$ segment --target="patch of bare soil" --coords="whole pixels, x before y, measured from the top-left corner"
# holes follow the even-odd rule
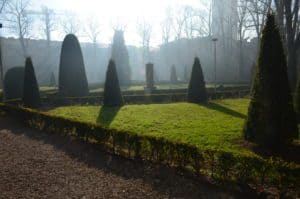
[[[0,198],[114,198],[205,198],[256,198],[255,194],[251,192],[217,186],[210,183],[204,179],[197,179],[180,174],[173,169],[130,160],[109,154],[102,151],[99,147],[81,142],[57,135],[51,135],[38,131],[32,130],[23,126],[12,119],[4,117],[0,117]]]

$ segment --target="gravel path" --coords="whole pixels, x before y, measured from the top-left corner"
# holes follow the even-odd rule
[[[110,155],[101,151],[97,147],[57,135],[51,135],[30,129],[23,126],[8,118],[2,117],[0,119],[0,198],[113,198],[211,198],[245,198],[244,194],[231,191],[210,184],[204,181],[197,181],[181,176],[171,169],[152,166]]]

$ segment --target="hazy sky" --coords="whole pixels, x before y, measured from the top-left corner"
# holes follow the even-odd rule
[[[153,24],[153,33],[151,39],[151,46],[157,46],[161,41],[160,24],[164,16],[165,9],[169,6],[176,7],[182,5],[190,5],[194,7],[200,7],[200,0],[31,0],[31,9],[38,10],[43,6],[45,6],[63,13],[66,9],[67,10],[77,13],[82,23],[83,27],[88,17],[92,15],[97,17],[101,25],[101,31],[99,39],[100,43],[110,43],[113,33],[112,26],[117,22],[119,22],[126,25],[125,38],[127,44],[139,45],[140,40],[136,34],[136,22],[143,19],[150,20]],[[56,33],[53,34],[53,39],[60,40],[62,39],[63,35]],[[81,41],[85,41],[88,39],[79,35]]]

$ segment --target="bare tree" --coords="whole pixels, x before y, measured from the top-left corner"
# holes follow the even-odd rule
[[[288,61],[288,71],[290,83],[293,90],[295,89],[297,78],[297,64],[298,66],[297,51],[299,50],[300,44],[300,35],[298,27],[299,27],[299,0],[274,0],[275,6],[276,6],[277,14],[279,25],[283,34],[283,39],[285,43]]]
[[[244,58],[244,54],[243,43],[245,39],[246,32],[251,30],[251,16],[248,11],[249,1],[247,0],[238,0],[238,31],[239,49],[239,55],[238,74],[239,80],[241,80],[243,75]]]
[[[258,38],[261,38],[262,31],[266,21],[267,15],[271,8],[272,2],[272,0],[246,0],[244,1],[248,1],[247,8],[250,15],[252,19],[252,26],[253,26],[255,31]]]
[[[185,6],[183,9],[184,20],[183,25],[183,31],[186,38],[190,39],[194,37],[194,28],[197,23],[198,23],[195,16],[195,9],[193,7],[189,6]]]
[[[194,14],[197,20],[197,22],[198,23],[194,24],[194,30],[197,34],[199,36],[209,36],[209,38],[212,34],[212,0],[207,0],[205,1],[200,1],[201,9],[198,9],[194,11]]]
[[[85,32],[87,36],[94,45],[96,46],[98,39],[98,38],[100,34],[100,24],[96,16],[92,15],[88,17],[87,22],[85,29]]]
[[[76,14],[72,12],[66,11],[63,18],[62,17],[61,24],[62,32],[65,34],[75,34],[75,35],[79,33],[81,29],[80,22],[77,15]]]
[[[100,24],[96,16],[92,14],[87,19],[87,21],[84,32],[85,32],[86,35],[92,43],[93,45],[93,56],[92,61],[93,65],[96,65],[97,63],[97,43],[99,38],[100,32]]]
[[[0,14],[1,14],[9,1],[10,0],[0,0]]]
[[[152,26],[151,22],[148,21],[144,19],[143,20],[137,23],[137,29],[138,35],[139,35],[141,39],[141,43],[143,48],[143,64],[144,64],[149,61],[150,57],[150,41],[152,30]]]
[[[184,25],[186,18],[184,11],[184,7],[179,7],[176,11],[176,15],[174,17],[173,27],[175,34],[175,39],[177,40],[181,38],[182,36]]]
[[[42,7],[42,15],[41,19],[43,23],[42,29],[47,41],[47,45],[48,47],[50,46],[51,38],[51,32],[55,30],[54,15],[55,15],[54,11],[50,9],[47,7]]]
[[[111,26],[114,31],[120,31],[125,32],[125,31],[127,27],[127,23],[123,18],[117,17],[113,19],[112,19],[110,23],[111,23]]]
[[[169,43],[171,37],[171,33],[173,24],[172,11],[171,7],[167,7],[165,11],[165,17],[161,24],[162,36],[162,43],[165,44]]]
[[[199,14],[199,11],[198,11],[192,7],[187,5],[183,6],[178,8],[175,16],[174,17],[174,21],[173,26],[175,34],[175,39],[179,39],[184,35],[185,37],[190,39],[194,37],[196,29],[198,33],[203,29],[198,26],[198,30],[197,28],[194,28],[203,21],[203,16]]]
[[[3,82],[3,78],[4,74],[2,73],[4,73],[3,66],[2,55],[2,51],[1,36],[0,38],[0,86],[2,89]],[[6,6],[8,2],[8,0],[1,0],[0,3],[0,13],[1,15]],[[2,28],[1,26],[0,28]],[[2,27],[2,24],[1,25]]]
[[[6,19],[8,23],[8,26],[12,32],[18,35],[24,57],[28,57],[27,46],[25,42],[25,38],[27,38],[31,35],[29,35],[33,19],[29,16],[26,10],[29,6],[30,1],[28,0],[15,0],[10,2],[9,2],[7,6]]]

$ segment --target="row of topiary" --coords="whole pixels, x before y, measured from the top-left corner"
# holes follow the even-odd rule
[[[27,107],[35,108],[40,106],[40,96],[39,89],[34,69],[31,58],[27,57],[25,63],[25,68],[22,67],[18,67],[10,69],[6,74],[4,81],[4,95],[8,100],[11,99],[22,98],[22,100],[23,104]]]
[[[104,106],[121,106],[125,103],[124,102],[119,83],[118,76],[115,64],[113,60],[110,60],[107,71],[105,85],[104,84],[103,102]],[[193,103],[207,103],[208,98],[205,86],[205,83],[201,66],[199,58],[196,57],[194,62],[191,76],[190,81],[187,92],[187,101]],[[152,71],[153,69],[153,65],[148,63],[148,67],[152,66]],[[151,83],[150,87],[153,87],[153,83]],[[152,75],[153,77],[153,72]]]
[[[290,143],[294,139],[299,137],[297,123],[288,81],[286,61],[279,31],[275,21],[275,16],[270,14],[263,32],[260,53],[252,89],[252,97],[249,108],[248,115],[244,130],[245,139],[251,141],[276,149]],[[62,48],[60,64],[60,76],[59,93],[63,96],[85,96],[88,92],[88,87],[84,69],[83,60],[78,40],[74,35],[67,35],[63,43]],[[113,60],[110,60],[106,75],[106,79],[104,87],[103,102],[104,106],[122,106],[124,103],[120,88],[116,66]],[[187,101],[194,103],[207,103],[207,96],[203,74],[199,59],[195,58],[187,94]],[[24,87],[31,92],[24,93],[24,105],[33,107],[37,105],[39,101],[37,91],[37,83],[36,88]],[[33,72],[27,74],[30,78],[25,80],[30,84],[37,81]],[[296,92],[296,106],[298,111],[299,103],[299,93]],[[33,70],[28,67],[28,72]],[[11,81],[17,82],[13,78]],[[4,86],[7,87],[5,82]]]
[[[231,181],[243,184],[252,184],[258,187],[263,186],[276,186],[282,190],[291,189],[299,191],[300,183],[300,166],[292,163],[288,163],[278,159],[264,159],[256,155],[234,154],[228,151],[208,150],[202,150],[190,144],[170,141],[164,138],[147,135],[140,135],[129,132],[112,129],[101,126],[55,116],[29,109],[2,104],[0,104],[0,108],[8,114],[23,122],[30,127],[50,133],[75,136],[85,141],[96,143],[102,146],[104,150],[129,158],[141,159],[169,165],[193,171],[196,175],[205,175],[224,182]]]
[[[87,96],[89,92],[88,88],[88,84],[85,72],[84,64],[81,49],[79,43],[77,39],[74,34],[68,34],[65,38],[62,44],[60,61],[59,70],[59,95],[63,97],[78,97]],[[31,60],[27,59],[25,69],[22,67],[15,67],[8,70],[5,75],[4,80],[4,96],[5,100],[20,98],[27,93],[23,93],[23,83],[31,84],[34,85],[33,82],[36,82],[36,78],[33,72],[32,74],[33,67],[29,68],[31,74],[29,78],[30,79],[26,78],[26,68],[29,61],[32,66]],[[27,105],[26,103],[33,103],[35,108],[40,104],[34,101],[39,101],[36,89],[40,88],[35,84],[30,97],[27,99],[31,99],[31,102],[23,102]]]
[[[88,84],[85,69],[83,57],[80,45],[76,36],[72,34],[68,34],[64,39],[62,44],[60,57],[59,70],[59,81],[58,85],[59,89],[59,95],[63,97],[83,97],[89,94]],[[114,40],[112,50],[112,58],[117,61],[118,65],[118,72],[121,77],[121,81],[124,85],[128,84],[129,72],[129,60],[127,51],[125,45],[122,31],[116,31],[114,36]],[[8,70],[4,78],[4,96],[6,100],[20,98],[23,94],[22,86],[23,88],[24,67],[15,67]],[[55,78],[53,72],[51,75],[51,84],[55,84]],[[21,81],[15,81],[16,79]]]
[[[83,97],[89,94],[88,84],[85,69],[83,57],[79,42],[75,35],[69,33],[65,38],[62,44],[60,61],[59,70],[59,95],[63,97]],[[121,85],[128,86],[130,82],[130,75],[131,73],[129,63],[129,56],[125,44],[123,33],[123,31],[116,30],[113,38],[111,58],[117,63],[117,71]]]
[[[87,79],[85,71],[84,62],[79,42],[75,35],[69,33],[65,38],[62,44],[59,68],[59,95],[62,97],[81,97],[88,96],[89,92]],[[110,60],[107,70],[106,79],[104,89],[104,105],[115,106],[123,104],[120,90],[119,79],[120,77],[114,61]],[[205,85],[203,78],[203,75],[199,59],[196,57],[194,65],[187,98],[189,102],[206,102],[207,100]],[[8,71],[5,76],[4,87],[4,95],[6,100],[18,98],[23,95],[23,89],[21,89],[23,83],[23,69],[19,67],[17,68],[13,68]],[[34,101],[39,101],[39,95],[37,95],[36,87],[30,98],[35,107],[37,107],[39,103]],[[29,79],[25,79],[24,81],[31,81],[31,85],[33,80],[36,82],[36,78],[33,73]],[[117,53],[113,50],[113,54],[115,58]],[[121,78],[122,82],[127,82],[129,81]],[[175,69],[173,66],[173,73],[176,74]],[[15,81],[15,79],[22,79],[21,81]]]

